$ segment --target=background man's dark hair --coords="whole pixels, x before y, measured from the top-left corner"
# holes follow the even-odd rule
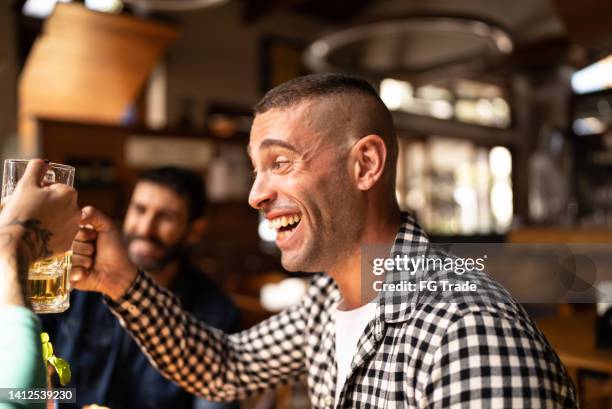
[[[145,181],[154,183],[160,185],[169,189],[187,201],[189,218],[190,221],[194,220],[205,215],[208,206],[208,202],[201,175],[193,171],[183,168],[175,166],[166,166],[148,170],[142,173],[138,178],[138,182]]]
[[[299,77],[286,82],[274,88],[267,92],[254,108],[254,114],[261,114],[271,109],[283,109],[296,105],[306,99],[317,97],[354,93],[370,96],[384,104],[376,91],[369,82],[363,79],[352,75],[337,73],[327,73],[323,74],[314,74]]]

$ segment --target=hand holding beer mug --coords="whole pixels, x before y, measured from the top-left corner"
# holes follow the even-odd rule
[[[29,166],[27,160],[5,160],[2,190],[2,210],[0,220],[2,225],[16,224],[22,226],[24,232],[20,240],[31,262],[27,280],[28,297],[33,311],[39,313],[64,312],[69,306],[68,275],[70,268],[70,244],[78,229],[79,212],[76,202],[76,192],[72,188],[75,171],[73,167],[53,163],[46,165],[41,161],[32,161]]]

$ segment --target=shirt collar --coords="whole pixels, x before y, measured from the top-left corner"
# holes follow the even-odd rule
[[[429,240],[427,236],[415,219],[413,215],[407,212],[402,212],[401,217],[402,219],[400,227],[390,254],[393,259],[398,255],[418,256],[424,254],[429,245]],[[406,321],[409,317],[412,310],[413,300],[403,292],[399,292],[397,295],[389,294],[380,297],[380,305],[379,316],[383,322],[390,323]],[[400,282],[402,278],[398,272],[394,271],[386,273],[385,282]]]
[[[429,239],[412,214],[407,212],[401,212],[401,223],[389,256],[394,258],[397,255],[419,256],[429,247]],[[403,292],[394,297],[392,296],[379,297],[379,302],[376,316],[377,316],[374,330],[377,336],[382,336],[383,327],[382,323],[404,322],[409,318],[414,302]],[[333,289],[329,294],[326,303],[326,307],[335,311],[342,297],[335,281],[330,276],[325,276],[331,285]],[[399,282],[402,278],[400,273],[394,271],[386,274],[385,278],[385,282]]]

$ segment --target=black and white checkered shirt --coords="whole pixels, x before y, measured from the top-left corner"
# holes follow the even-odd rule
[[[521,307],[501,288],[484,276],[480,276],[481,290],[478,298],[453,302],[428,302],[397,295],[380,298],[375,319],[369,323],[359,341],[349,375],[339,396],[338,408],[568,408],[577,406],[575,390],[555,352]],[[145,273],[140,273],[129,291],[116,302],[107,300],[113,311],[160,371],[187,390],[211,400],[237,400],[306,374],[311,402],[314,408],[333,408],[335,404],[336,369],[334,312],[341,296],[332,278],[322,274],[315,276],[306,295],[300,303],[240,333],[228,335],[206,326],[181,309],[179,301],[169,292],[159,287]],[[427,245],[427,239],[411,216],[403,213],[403,221],[391,254],[414,254],[414,250]]]

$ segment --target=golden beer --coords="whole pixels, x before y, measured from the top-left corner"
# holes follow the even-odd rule
[[[72,250],[63,254],[35,262],[29,267],[27,290],[28,288],[28,297],[31,303],[33,311],[37,313],[52,313],[63,312],[69,308],[69,281],[68,274],[71,268],[71,262]],[[2,206],[13,192],[26,169],[28,161],[19,159],[7,159],[4,163],[4,168],[2,182]],[[73,186],[75,171],[74,167],[50,162],[41,184],[45,186],[56,183],[60,183]]]
[[[71,267],[71,258],[72,252],[70,251],[61,255],[39,261],[32,264],[29,271],[28,278],[28,296],[32,305],[32,311],[39,313],[55,313],[65,311],[69,306],[69,290],[68,285],[69,279],[68,275]]]

